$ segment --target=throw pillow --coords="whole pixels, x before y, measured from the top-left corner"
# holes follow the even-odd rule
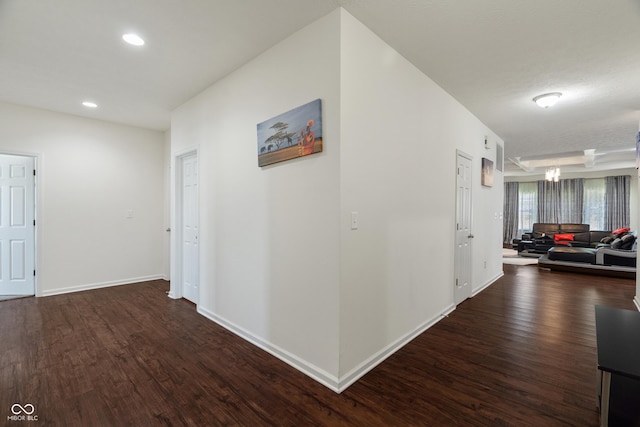
[[[609,236],[602,238],[600,241],[601,243],[608,244],[612,243],[615,239],[615,238],[611,236]]]
[[[621,244],[620,249],[624,249],[628,250],[632,249],[634,243],[636,239],[636,237],[632,234],[627,234],[622,237],[621,238],[622,243]]]
[[[630,228],[626,227],[628,228],[620,228],[612,232],[612,235],[618,235],[629,232],[630,230]]]
[[[559,233],[554,235],[554,241],[558,242],[561,241],[573,241],[574,239],[574,234],[564,233]]]
[[[616,238],[611,244],[611,248],[616,249],[620,249],[622,244],[622,239],[620,238]]]

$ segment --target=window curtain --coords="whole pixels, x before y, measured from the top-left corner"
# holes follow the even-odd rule
[[[519,201],[517,218],[519,222],[519,233],[525,230],[530,230],[533,222],[548,223],[583,223],[590,224],[592,230],[613,230],[623,227],[629,227],[630,221],[630,176],[610,176],[605,178],[577,179],[565,179],[558,182],[540,181],[529,183],[518,183]],[[505,198],[508,190],[505,186]],[[505,239],[507,234],[505,223]],[[505,199],[505,213],[507,212]]]
[[[538,181],[538,222],[543,223],[560,223],[560,203],[559,182],[548,181],[544,180],[545,181]]]
[[[503,210],[504,214],[503,229],[503,244],[510,244],[515,237],[519,237],[518,234],[519,190],[519,182],[504,182],[504,203]]]
[[[606,191],[605,180],[604,178],[597,178],[593,179],[584,179],[583,198],[583,223],[589,223],[591,230],[597,230],[604,231],[608,229],[604,226],[605,217],[605,195]]]
[[[518,234],[520,235],[526,232],[531,232],[534,223],[538,222],[538,197],[537,182],[520,182],[518,189],[519,194],[518,217]]]
[[[579,178],[577,179],[564,179],[559,181],[559,222],[564,223],[579,224],[583,223],[584,178]]]
[[[584,178],[576,179],[563,179],[558,182],[542,181],[538,181],[538,216],[539,222],[546,223],[582,223],[583,215]]]
[[[605,218],[604,225],[607,230],[613,230],[624,227],[628,227],[630,223],[629,213],[630,195],[630,176],[611,176],[605,178],[605,184],[606,188],[605,195]]]

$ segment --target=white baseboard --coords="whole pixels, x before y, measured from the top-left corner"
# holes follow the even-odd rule
[[[174,299],[181,299],[182,297],[182,295],[178,295],[169,291],[169,293],[167,294],[169,298]]]
[[[633,300],[633,301],[635,305],[637,310],[640,311],[640,299],[638,295],[636,295]]]
[[[363,376],[418,336],[433,326],[456,309],[455,305],[451,305],[440,315],[424,322],[413,331],[406,334],[373,355],[339,378],[338,392],[340,393],[345,390]]]
[[[339,382],[337,377],[283,349],[276,345],[256,336],[243,328],[199,306],[196,311],[202,315],[242,338],[246,340],[267,352],[322,384],[335,392],[339,393]]]
[[[337,393],[340,393],[405,345],[445,317],[456,308],[452,304],[442,315],[425,322],[413,331],[400,338],[370,357],[366,360],[343,376],[339,378],[271,343],[265,340],[203,308],[198,307],[197,312],[237,335],[262,349]]]
[[[494,277],[490,279],[478,289],[473,291],[472,293],[472,297],[473,297],[481,292],[491,285],[493,284],[499,279],[504,276],[504,272],[502,270],[499,274]]]
[[[154,275],[150,276],[147,276],[125,279],[114,281],[105,282],[81,285],[54,289],[44,291],[36,295],[40,297],[77,292],[102,288],[107,287],[124,285],[155,280],[163,279],[164,280],[162,275]]]

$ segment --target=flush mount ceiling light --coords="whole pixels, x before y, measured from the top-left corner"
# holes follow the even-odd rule
[[[88,101],[84,101],[83,100],[82,105],[89,108],[97,108],[98,105],[94,102]]]
[[[540,95],[533,98],[533,100],[536,104],[542,108],[547,108],[552,106],[556,104],[559,99],[563,94],[558,92],[549,93]]]
[[[122,37],[124,41],[132,45],[137,46],[141,46],[145,44],[145,42],[141,37],[134,33],[127,33],[122,35]]]

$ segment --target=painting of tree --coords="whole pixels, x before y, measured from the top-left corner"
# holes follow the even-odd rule
[[[258,163],[260,167],[311,154],[321,152],[323,147],[321,113],[321,100],[318,99],[265,121],[257,125],[258,143]]]
[[[287,123],[279,122],[271,126],[270,129],[274,129],[275,133],[265,140],[266,145],[272,143],[276,145],[276,149],[280,149],[281,145],[285,142],[288,142],[290,146],[293,140],[294,133],[287,133],[286,131],[289,126]]]

